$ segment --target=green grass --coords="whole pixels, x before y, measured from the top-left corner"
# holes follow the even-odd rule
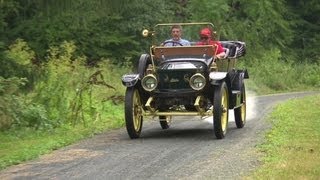
[[[85,126],[81,124],[74,127],[67,125],[54,129],[44,130],[36,130],[29,128],[24,128],[18,129],[11,131],[0,132],[0,137],[1,141],[0,146],[0,169],[3,169],[11,165],[18,164],[24,161],[34,159],[40,155],[48,153],[52,151],[76,142],[82,139],[87,138],[107,130],[122,127],[124,124],[122,106],[115,106],[109,107],[113,114],[106,119],[101,119],[94,122],[89,123]]]
[[[309,97],[302,99],[291,100],[283,104],[277,106],[275,110],[269,118],[269,119],[273,126],[271,130],[266,135],[266,142],[259,146],[259,150],[265,155],[263,159],[263,165],[248,178],[251,179],[320,179],[320,112],[319,108],[320,104],[320,95]]]

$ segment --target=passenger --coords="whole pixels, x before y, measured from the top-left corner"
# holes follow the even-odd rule
[[[171,28],[171,34],[172,38],[165,41],[162,45],[165,46],[189,46],[191,45],[189,41],[181,38],[182,34],[182,27],[179,25],[173,25]]]
[[[212,37],[212,31],[208,28],[203,28],[200,32],[200,41],[195,44],[198,45],[216,45],[217,47],[216,57],[220,59],[223,58],[225,58],[225,52],[220,42],[219,41],[215,41]]]

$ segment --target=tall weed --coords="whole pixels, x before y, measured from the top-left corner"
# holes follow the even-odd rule
[[[5,129],[16,127],[29,127],[37,129],[43,129],[54,128],[66,124],[70,124],[75,125],[81,123],[86,126],[90,126],[99,122],[104,121],[115,120],[115,127],[122,121],[114,114],[117,104],[121,104],[123,100],[124,88],[120,82],[121,75],[128,71],[131,64],[127,62],[122,63],[125,67],[117,67],[104,58],[96,67],[89,67],[85,65],[86,57],[75,55],[76,47],[73,42],[64,42],[59,46],[53,46],[48,50],[47,63],[43,64],[35,69],[32,65],[31,61],[34,56],[33,52],[23,40],[17,40],[16,44],[12,45],[7,52],[7,56],[15,60],[11,61],[18,65],[25,66],[31,74],[27,76],[27,80],[35,74],[40,78],[33,79],[35,83],[32,87],[32,91],[21,92],[22,82],[17,77],[10,79],[0,78],[0,128]],[[23,86],[29,81],[25,80]],[[113,122],[108,123],[113,124]]]
[[[10,128],[13,124],[19,124],[20,120],[19,116],[23,110],[23,108],[20,104],[21,100],[21,98],[19,98],[19,88],[24,85],[27,81],[26,79],[14,77],[6,79],[0,76],[0,129],[2,130]]]
[[[46,79],[45,79],[37,84],[33,98],[36,103],[44,105],[45,108],[48,113],[48,117],[53,124],[62,124],[69,123],[73,125],[80,123],[84,124],[86,126],[93,121],[100,120],[106,116],[102,110],[102,109],[107,101],[112,101],[113,98],[122,95],[125,88],[118,86],[122,83],[114,83],[117,76],[120,80],[120,74],[112,64],[105,60],[104,63],[98,64],[98,66],[89,68],[85,66],[85,57],[73,56],[76,48],[72,42],[64,42],[58,47],[51,47],[49,51],[48,62],[45,67],[46,71]]]

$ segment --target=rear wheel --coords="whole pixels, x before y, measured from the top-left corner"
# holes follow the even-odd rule
[[[229,101],[228,90],[227,86],[225,82],[222,82],[221,84],[215,87],[214,94],[213,106],[214,110],[213,119],[213,125],[215,136],[219,139],[220,139],[224,138],[227,131],[228,123],[228,118],[229,112],[228,114]]]
[[[235,122],[238,129],[239,128],[243,128],[246,122],[246,96],[245,87],[244,83],[242,83],[241,90],[241,100],[242,106],[234,109]]]
[[[163,129],[168,129],[170,127],[171,123],[171,121],[172,117],[170,116],[159,116],[159,121],[162,128]]]
[[[126,127],[128,134],[131,139],[138,138],[140,137],[143,121],[142,110],[142,105],[138,89],[134,87],[128,87],[126,91],[125,100],[125,115]]]

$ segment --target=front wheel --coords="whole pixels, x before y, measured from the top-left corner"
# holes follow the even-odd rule
[[[138,138],[140,137],[143,122],[142,109],[142,105],[139,92],[137,88],[133,87],[129,87],[126,89],[125,100],[125,117],[126,127],[128,134],[131,139]]]
[[[246,96],[245,87],[244,83],[242,83],[241,90],[241,103],[242,103],[241,107],[235,108],[234,111],[235,121],[237,128],[243,128],[246,122]]]
[[[218,139],[222,139],[224,138],[227,131],[228,124],[228,120],[229,110],[228,112],[229,102],[228,89],[226,84],[227,83],[223,82],[221,84],[215,87],[214,92],[213,109],[214,107],[213,122],[213,127],[215,135]]]

